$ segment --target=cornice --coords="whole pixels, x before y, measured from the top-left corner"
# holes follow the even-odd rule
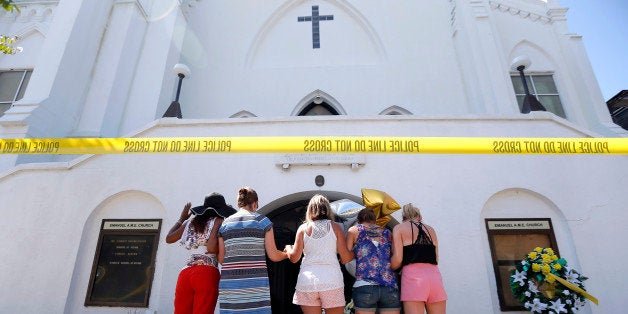
[[[40,22],[45,22],[46,20],[51,18],[58,4],[58,1],[30,1],[28,2],[24,2],[14,3],[19,7],[19,11],[15,10],[11,12],[4,12],[0,13],[0,22],[10,23],[15,22],[23,23]]]
[[[500,1],[490,0],[489,4],[492,10],[510,14],[525,19],[529,19],[534,22],[538,22],[544,24],[553,23],[554,18],[559,18],[561,12],[564,18],[564,11],[555,11],[556,9],[549,11],[544,15],[538,13],[532,12],[518,8],[512,5],[507,4]]]

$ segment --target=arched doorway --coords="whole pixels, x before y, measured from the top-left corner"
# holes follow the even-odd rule
[[[302,313],[300,307],[292,303],[292,299],[294,294],[297,278],[300,266],[300,261],[294,264],[287,260],[276,262],[267,259],[268,270],[271,293],[271,300],[273,313],[287,314]],[[295,239],[297,229],[305,219],[305,215],[309,198],[294,201],[288,204],[283,205],[265,214],[273,223],[273,228],[275,236],[276,247],[281,250],[288,244],[293,244]],[[345,298],[348,302],[351,298],[351,289],[353,285],[354,279],[343,267],[341,267],[344,276],[345,286]],[[336,200],[330,198],[330,202]]]

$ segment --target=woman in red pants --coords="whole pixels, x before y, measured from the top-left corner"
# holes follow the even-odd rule
[[[224,219],[237,211],[226,203],[223,196],[217,193],[213,193],[206,197],[203,205],[192,208],[190,202],[185,205],[179,219],[171,229],[166,238],[166,243],[173,243],[179,241],[182,246],[191,251],[190,256],[179,275],[176,286],[174,305],[176,314],[205,314],[214,313],[218,295],[218,287],[220,276],[217,257],[218,247],[217,233]],[[188,220],[193,213],[193,219]]]

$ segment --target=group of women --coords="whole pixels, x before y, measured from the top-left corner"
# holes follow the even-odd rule
[[[288,245],[281,251],[276,248],[271,220],[256,211],[259,207],[257,193],[248,186],[238,190],[238,210],[227,205],[223,196],[217,193],[207,196],[203,205],[194,207],[189,202],[185,205],[179,219],[169,232],[166,239],[168,243],[180,242],[191,253],[177,281],[174,304],[176,313],[213,313],[220,296],[220,313],[272,313],[266,257],[275,262],[287,259],[294,263],[302,260],[292,303],[300,306],[304,313],[320,313],[324,310],[326,314],[343,313],[345,307],[344,282],[339,262],[345,264],[356,258],[355,281],[352,296],[356,313],[400,313],[402,301],[404,313],[445,313],[446,296],[438,266],[438,244],[434,228],[423,224],[419,209],[411,204],[403,205],[403,222],[394,227],[393,231],[376,225],[375,212],[365,207],[357,216],[358,224],[348,229],[346,237],[340,225],[335,223],[329,200],[322,195],[314,195],[309,202],[304,223],[298,228],[294,244]],[[395,270],[401,268],[401,289]]]

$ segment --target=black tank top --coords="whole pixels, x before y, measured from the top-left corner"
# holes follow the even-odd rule
[[[436,256],[436,249],[430,236],[424,229],[422,223],[418,223],[411,221],[412,238],[414,238],[414,227],[417,227],[418,231],[418,235],[416,241],[412,244],[403,246],[403,252],[402,265],[404,266],[413,263],[427,263],[437,265]]]

